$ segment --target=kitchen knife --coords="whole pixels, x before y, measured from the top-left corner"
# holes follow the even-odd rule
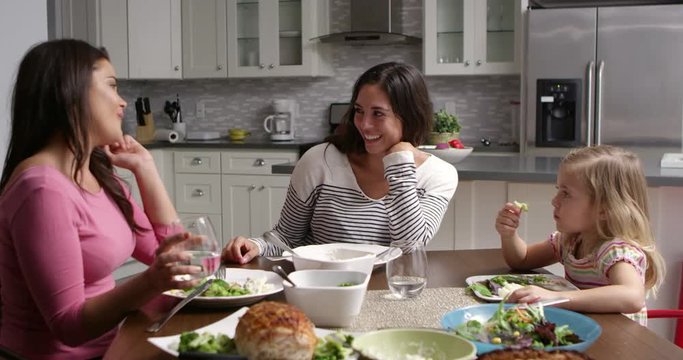
[[[136,116],[138,126],[145,126],[145,121],[143,115],[144,112],[142,98],[138,97],[135,102]]]
[[[143,100],[143,112],[144,114],[148,114],[152,112],[151,111],[150,101],[148,97],[144,97]]]

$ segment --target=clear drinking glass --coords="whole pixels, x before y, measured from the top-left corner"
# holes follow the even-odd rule
[[[410,298],[418,296],[426,286],[427,282],[427,259],[425,247],[423,245],[419,245],[408,247],[404,244],[399,242],[394,242],[389,246],[401,248],[403,252],[401,256],[388,261],[386,265],[386,275],[389,288],[394,297],[402,299]]]
[[[195,278],[203,278],[213,273],[220,265],[220,256],[221,252],[218,243],[213,224],[208,216],[196,216],[192,217],[185,217],[179,220],[184,230],[200,238],[198,241],[187,241],[182,244],[183,250],[192,254],[192,260],[184,262],[187,265],[193,265],[202,267],[202,271],[191,276]]]

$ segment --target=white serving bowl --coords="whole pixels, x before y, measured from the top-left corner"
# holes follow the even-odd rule
[[[350,270],[359,271],[368,274],[372,272],[375,263],[376,257],[375,253],[342,247],[338,244],[322,244],[320,245],[310,245],[298,247],[293,250],[297,253],[292,256],[293,263],[296,270],[317,269],[342,270]]]
[[[467,157],[474,149],[471,147],[466,147],[463,149],[452,148],[440,149],[434,149],[423,147],[421,147],[420,150],[427,152],[436,156],[450,163],[456,163],[461,161]]]
[[[296,284],[295,288],[285,280],[283,283],[285,295],[287,302],[299,308],[311,319],[316,326],[329,327],[346,327],[350,326],[355,317],[360,313],[366,292],[370,276],[369,274],[357,271],[339,270],[301,270],[290,273],[289,278]],[[356,285],[348,286],[338,286],[343,283],[351,283]]]

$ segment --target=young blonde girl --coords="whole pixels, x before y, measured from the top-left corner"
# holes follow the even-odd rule
[[[529,303],[551,298],[566,297],[571,300],[559,306],[569,309],[586,312],[621,312],[644,325],[646,321],[645,297],[648,290],[655,294],[664,277],[664,264],[661,255],[656,251],[654,239],[649,222],[646,182],[639,159],[632,153],[616,147],[602,145],[576,149],[570,152],[561,162],[557,179],[557,193],[551,202],[554,209],[553,215],[557,229],[548,240],[530,245],[526,244],[517,234],[521,209],[509,202],[498,213],[495,226],[500,235],[505,262],[512,268],[527,270],[546,266],[558,262],[564,265],[566,278],[581,290],[556,292],[529,285],[510,294],[509,301]]]

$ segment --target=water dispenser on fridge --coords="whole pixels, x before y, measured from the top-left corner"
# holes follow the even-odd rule
[[[573,147],[581,145],[581,79],[537,79],[536,118],[536,147]]]

